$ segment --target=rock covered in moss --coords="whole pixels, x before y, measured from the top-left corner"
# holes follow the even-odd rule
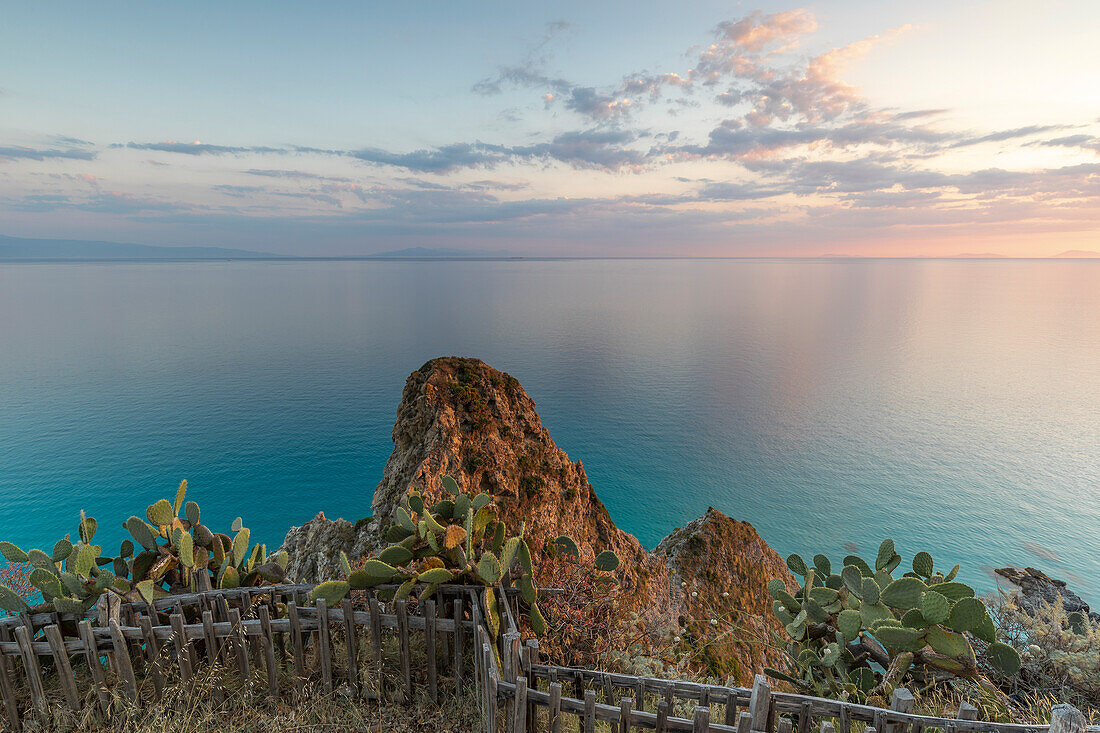
[[[792,593],[798,588],[784,561],[760,536],[751,524],[731,519],[711,506],[703,516],[672,532],[658,544],[653,553],[666,561],[675,606],[679,607],[680,623],[694,643],[700,645],[700,655],[714,674],[721,677],[731,675],[746,683],[764,666],[783,667],[783,655],[771,647],[768,630],[782,631],[782,626],[772,613],[767,586],[772,578],[783,578]],[[736,634],[743,640],[730,643],[730,639],[717,640],[715,636],[735,626],[743,630]],[[765,643],[752,644],[752,638]]]

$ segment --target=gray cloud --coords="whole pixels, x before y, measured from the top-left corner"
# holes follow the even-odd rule
[[[92,160],[97,156],[94,151],[71,148],[63,149],[38,149],[26,147],[10,146],[0,146],[0,159],[23,159],[39,161],[50,159]]]
[[[953,143],[951,147],[964,147],[989,142],[997,142],[1032,136],[1037,134],[1066,128],[1066,125],[1031,125],[1023,127],[995,132],[964,138]]]
[[[1037,142],[1030,144],[1048,147],[1057,147],[1078,148],[1091,151],[1100,154],[1100,137],[1087,134],[1076,134]]]
[[[124,145],[120,143],[112,144],[111,148],[124,148],[150,151],[165,152],[196,156],[203,155],[216,155],[258,153],[284,153],[288,151],[284,148],[257,146],[227,146],[208,144],[199,142],[187,143],[172,141],[144,143],[129,142]]]

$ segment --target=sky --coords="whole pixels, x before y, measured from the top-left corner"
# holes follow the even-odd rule
[[[542,256],[948,256],[971,252],[1033,257],[1100,248],[1100,45],[1100,2],[823,2],[806,4],[706,2],[405,3],[241,1],[237,2],[5,3],[0,18],[0,235],[231,247],[283,254],[339,256],[421,247]]]

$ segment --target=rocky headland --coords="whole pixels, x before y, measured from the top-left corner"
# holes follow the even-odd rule
[[[584,466],[557,447],[538,416],[534,403],[516,379],[475,359],[447,357],[431,360],[407,378],[392,434],[394,447],[373,496],[372,516],[354,523],[319,515],[303,526],[291,528],[282,546],[292,557],[287,575],[301,581],[317,581],[338,576],[340,551],[355,559],[378,552],[394,510],[412,488],[422,492],[428,504],[444,498],[441,476],[450,474],[471,491],[485,491],[494,497],[502,517],[513,529],[525,520],[527,542],[537,555],[554,538],[566,533],[575,539],[583,557],[590,560],[602,550],[611,549],[623,560],[616,574],[634,611],[651,624],[686,631],[694,640],[713,641],[722,631],[708,622],[712,618],[728,619],[750,633],[737,635],[740,640],[781,628],[769,609],[768,580],[782,577],[792,589],[797,588],[783,560],[748,523],[733,520],[716,509],[674,531],[649,552],[634,537],[616,526],[585,474]],[[747,684],[764,665],[779,666],[779,654],[765,644],[722,641],[705,645],[707,665],[717,674],[730,675]]]

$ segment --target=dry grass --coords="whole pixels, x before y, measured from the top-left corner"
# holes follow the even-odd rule
[[[455,696],[453,678],[443,672],[439,676],[439,701],[430,701],[425,673],[426,663],[419,645],[412,645],[412,698],[405,700],[396,639],[384,637],[382,670],[374,669],[367,651],[360,645],[359,680],[371,699],[356,696],[346,680],[346,648],[339,632],[333,632],[334,692],[325,695],[314,655],[307,653],[309,679],[302,695],[295,694],[293,676],[280,666],[280,697],[274,700],[266,695],[267,681],[262,665],[252,664],[252,676],[244,686],[234,663],[227,663],[228,654],[213,664],[202,663],[189,687],[181,684],[176,663],[164,652],[160,661],[167,680],[163,698],[155,699],[152,677],[143,674],[144,667],[133,654],[139,687],[139,701],[136,705],[124,697],[122,683],[108,670],[109,721],[100,719],[93,681],[82,657],[73,657],[72,664],[78,692],[82,695],[82,711],[74,712],[66,706],[57,675],[49,669],[44,676],[49,707],[45,713],[33,712],[23,674],[16,689],[24,715],[25,731],[92,731],[136,733],[200,732],[239,733],[266,731],[393,731],[397,733],[464,733],[480,729],[481,720],[472,683],[473,661],[466,659],[467,691]]]

